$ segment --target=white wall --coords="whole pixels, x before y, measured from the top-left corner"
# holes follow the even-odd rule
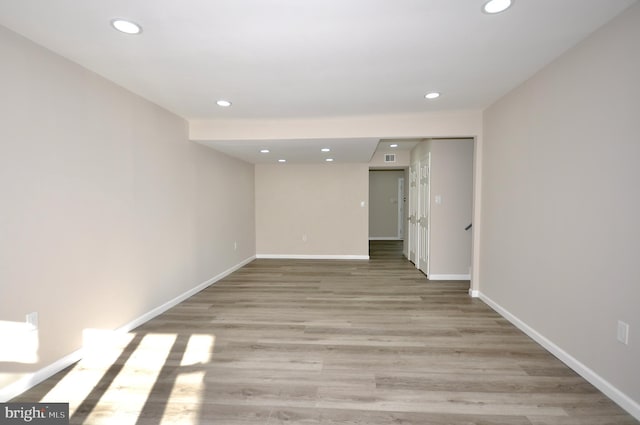
[[[417,161],[429,152],[431,153],[430,190],[430,206],[429,277],[433,279],[467,279],[470,272],[472,256],[472,232],[463,230],[473,219],[473,177],[474,139],[451,139],[447,140],[431,139],[422,142],[412,151],[413,161]],[[440,203],[436,202],[439,197]]]
[[[443,276],[462,276],[470,274],[472,233],[464,230],[472,220],[473,180],[473,159],[474,143],[472,139],[463,139],[459,140],[431,140],[431,226],[430,239],[431,247],[430,274]],[[441,202],[437,202],[437,196]]]
[[[258,256],[303,256],[368,257],[368,164],[343,164],[333,163],[331,164],[259,164],[255,166],[256,213],[256,247]]]
[[[636,4],[485,111],[482,187],[481,293],[527,326],[573,360],[573,365],[640,418],[640,283],[638,268],[640,229],[640,31],[640,4]],[[630,324],[629,346],[616,341],[617,320]]]
[[[398,203],[403,201],[403,193],[398,197],[398,180],[404,178],[405,170],[371,170],[369,173],[369,239],[387,239],[398,238]]]
[[[371,137],[385,139],[411,139],[427,137],[459,137],[480,136],[482,132],[482,110],[461,110],[457,111],[414,113],[416,114],[335,117],[323,117],[303,119],[236,119],[189,120],[189,140],[234,140],[328,138]]]
[[[191,140],[237,140],[315,138],[374,137],[385,139],[454,138],[474,137],[474,159],[473,164],[474,176],[478,176],[482,171],[482,158],[481,154],[483,141],[482,120],[482,112],[478,110],[460,110],[458,111],[432,112],[378,116],[324,117],[301,119],[255,119],[251,120],[231,119],[189,120],[189,132]],[[480,226],[474,226],[471,231],[473,247],[471,289],[477,292],[480,282],[479,252]],[[474,179],[473,196],[473,222],[481,222],[481,192],[480,179]],[[406,161],[404,154],[399,160]],[[371,161],[377,163],[374,157]]]
[[[254,222],[254,166],[230,158],[187,140],[187,122],[90,72],[0,27],[0,94],[0,150],[0,322],[23,322],[27,313],[39,312],[39,339],[38,362],[22,364],[7,358],[0,363],[0,390],[82,347],[82,330],[119,328],[162,304],[255,255]],[[3,339],[2,350],[10,346]]]

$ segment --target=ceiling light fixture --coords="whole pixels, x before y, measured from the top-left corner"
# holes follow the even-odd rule
[[[503,12],[511,6],[513,2],[512,0],[489,0],[484,4],[482,9],[484,13],[491,14],[495,14]]]
[[[325,161],[328,162],[332,162],[335,160],[332,158],[326,158]]]
[[[287,162],[286,161],[286,159],[278,159],[278,162],[283,163]]]
[[[329,152],[332,150],[329,148],[322,148],[321,151],[324,152]]]
[[[437,98],[440,97],[440,93],[438,92],[431,92],[425,95],[426,100],[427,99],[432,100]]]
[[[141,34],[142,30],[141,26],[136,23],[132,21],[127,20],[118,18],[111,20],[112,27],[121,32],[132,35]]]
[[[394,143],[395,144],[390,144],[389,147],[392,148],[397,148],[398,146],[398,144]]]
[[[217,101],[216,104],[221,107],[229,107],[233,104],[230,101],[222,99],[221,99]]]
[[[269,149],[262,149],[261,148],[260,153],[268,153],[270,152]]]

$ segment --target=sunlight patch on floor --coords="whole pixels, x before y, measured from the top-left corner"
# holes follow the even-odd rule
[[[121,370],[111,383],[100,399],[100,408],[91,412],[85,422],[95,424],[107,423],[112,424],[120,424],[135,423],[147,400],[151,390],[158,377],[160,371],[167,360],[176,337],[176,334],[147,334],[142,339],[138,347],[129,357]],[[104,410],[110,411],[108,417],[103,416]]]
[[[70,414],[87,415],[84,423],[99,424],[135,424],[147,402],[160,404],[165,403],[172,412],[173,419],[169,422],[162,416],[157,423],[175,423],[175,415],[180,416],[180,424],[197,424],[199,420],[199,411],[190,407],[200,404],[204,388],[205,366],[210,360],[216,338],[212,335],[198,334],[190,335],[182,348],[177,334],[147,334],[138,336],[134,333],[93,330],[85,330],[84,338],[83,359],[69,371],[63,379],[42,398],[41,402],[69,402]],[[167,399],[155,399],[152,390],[158,384],[172,390]],[[175,364],[174,379],[159,377],[161,368]],[[77,412],[81,405],[86,411],[90,405],[91,411]],[[158,383],[159,378],[167,381]]]
[[[192,335],[189,339],[188,343],[180,364],[180,370],[175,382],[169,399],[169,403],[178,403],[189,406],[199,405],[201,403],[204,387],[204,380],[206,373],[203,366],[211,360],[211,353],[213,352],[215,341],[215,337],[211,335]],[[179,423],[186,425],[195,425],[199,423],[199,411],[196,409],[185,409],[179,414],[180,419]],[[166,414],[162,420],[161,425],[175,424],[175,417],[169,418]]]

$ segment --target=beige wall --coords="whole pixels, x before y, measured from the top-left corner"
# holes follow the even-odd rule
[[[398,115],[389,115],[309,118],[305,119],[281,119],[277,120],[261,119],[241,119],[189,120],[190,140],[281,139],[371,137],[383,139],[411,139],[425,137],[465,137],[481,135],[482,125],[482,110],[461,110],[459,111],[432,112]]]
[[[88,71],[0,27],[0,94],[0,147],[0,321],[21,323],[29,312],[39,312],[39,362],[30,365],[9,361],[0,362],[0,389],[80,348],[84,328],[113,329],[123,326],[160,305],[255,255],[253,166],[234,160],[187,140],[187,122]]]
[[[430,209],[429,274],[430,278],[463,278],[470,274],[472,251],[472,232],[463,229],[472,222],[474,139],[459,139],[445,140],[431,139],[418,144],[412,153],[414,163],[430,152],[431,156],[430,187]],[[440,199],[440,203],[436,202],[436,197]]]
[[[255,166],[256,211],[256,247],[258,256],[368,256],[368,164],[340,164],[259,164]]]
[[[315,138],[375,137],[385,139],[448,138],[475,137],[474,176],[479,175],[482,171],[482,110],[458,110],[453,111],[371,116],[325,117],[298,119],[271,119],[235,120],[231,119],[189,120],[189,134],[191,140],[236,140]],[[480,226],[475,226],[472,230],[473,259],[471,289],[477,292],[480,282],[479,254]],[[474,179],[473,222],[481,222],[481,192],[480,179]]]
[[[481,268],[481,293],[583,365],[581,372],[602,377],[601,388],[606,387],[640,417],[640,282],[638,275],[640,216],[640,4],[636,4],[488,109],[485,114],[484,127]],[[630,342],[627,346],[616,341],[617,320],[630,324]]]
[[[403,201],[402,197],[398,198],[398,180],[404,178],[404,170],[373,170],[369,172],[369,238],[398,238],[398,203]]]
[[[432,140],[431,147],[431,248],[430,273],[436,275],[469,275],[471,266],[471,231],[464,230],[467,225],[472,222],[473,181],[473,157],[474,143],[472,139],[464,140]],[[439,195],[441,203],[435,201]]]

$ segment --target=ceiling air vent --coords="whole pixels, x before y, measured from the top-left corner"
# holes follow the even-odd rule
[[[396,155],[394,154],[385,154],[384,158],[384,162],[387,163],[395,163],[396,161]]]

